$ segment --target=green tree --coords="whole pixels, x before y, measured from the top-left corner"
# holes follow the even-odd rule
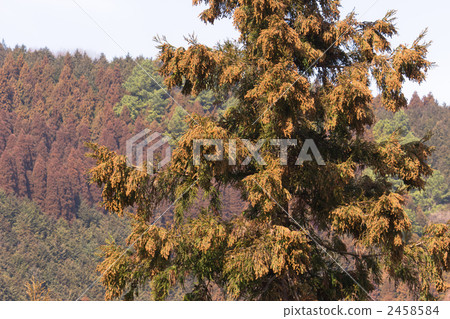
[[[174,141],[178,141],[181,136],[186,132],[187,128],[186,117],[186,113],[181,107],[177,106],[175,109],[174,113],[167,125],[168,133],[170,136]]]
[[[388,39],[397,33],[392,12],[374,22],[359,22],[353,13],[340,20],[339,1],[268,0],[264,1],[194,0],[194,5],[204,3],[208,7],[199,15],[204,22],[212,23],[221,18],[231,18],[240,34],[240,39],[210,48],[190,39],[188,48],[176,48],[163,41],[160,47],[161,72],[168,87],[181,87],[183,93],[196,95],[205,90],[213,90],[216,96],[226,96],[230,91],[239,101],[218,120],[196,116],[179,142],[170,166],[153,176],[126,166],[126,159],[98,145],[90,145],[98,166],[92,169],[92,179],[103,187],[104,207],[121,215],[128,206],[136,206],[134,228],[127,241],[133,247],[124,254],[124,248],[114,244],[104,247],[105,260],[98,266],[108,298],[134,299],[141,286],[150,280],[154,299],[165,299],[174,285],[193,279],[195,284],[185,299],[210,300],[213,287],[218,287],[226,299],[269,300],[312,300],[367,299],[385,270],[391,279],[407,282],[415,298],[432,299],[431,288],[444,291],[443,272],[450,268],[450,232],[447,224],[432,225],[425,231],[420,243],[406,241],[412,224],[402,205],[407,189],[424,188],[424,178],[432,172],[426,162],[431,150],[421,141],[402,144],[394,136],[381,143],[365,139],[365,128],[373,124],[372,96],[369,85],[371,76],[380,90],[383,105],[394,112],[406,107],[407,102],[402,92],[402,84],[407,80],[422,82],[431,64],[426,58],[428,44],[423,42],[424,33],[410,46],[392,47]],[[294,139],[301,141],[288,149],[288,165],[281,165],[276,149],[268,143],[262,145],[260,153],[267,165],[260,165],[255,161],[239,166],[249,153],[241,146],[247,139],[253,143],[267,138]],[[198,166],[192,161],[193,139],[221,139],[225,141],[225,154],[221,161],[202,161]],[[249,206],[241,215],[227,217],[222,215],[220,190],[224,185],[238,189]],[[326,165],[311,160],[295,166],[295,160],[307,138],[315,140]],[[154,224],[163,203],[174,203],[174,222],[169,225]],[[189,210],[199,198],[200,190],[208,199],[209,205],[200,211]],[[230,165],[229,138],[237,141],[237,165]],[[403,189],[395,191],[387,178],[398,178],[406,185]],[[375,178],[360,174],[364,168],[372,168]]]
[[[123,85],[128,94],[124,95],[120,102],[115,107],[115,112],[120,115],[125,107],[129,109],[132,120],[142,113],[150,123],[155,120],[159,123],[162,122],[166,113],[169,102],[165,89],[157,85],[163,83],[163,80],[156,70],[155,62],[151,60],[138,61],[139,65],[134,68],[131,75]]]
[[[427,183],[424,190],[416,190],[411,193],[413,199],[416,206],[419,206],[427,213],[438,210],[443,205],[450,203],[450,188],[446,183],[444,177],[439,170],[434,170],[433,175],[427,179]]]
[[[199,102],[202,106],[205,112],[206,111],[211,111],[213,108],[215,99],[214,94],[212,91],[204,91],[199,94],[198,95],[194,100],[195,101]]]
[[[373,130],[374,135],[378,142],[384,141],[391,137],[393,134],[397,134],[397,136],[403,144],[414,142],[420,140],[414,134],[411,129],[408,116],[402,109],[393,115],[392,119],[384,119],[379,121],[374,125]]]

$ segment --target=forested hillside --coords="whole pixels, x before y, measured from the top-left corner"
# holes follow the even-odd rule
[[[0,190],[0,300],[27,300],[26,285],[34,278],[44,283],[51,299],[60,300],[75,300],[96,278],[96,265],[100,260],[99,247],[109,241],[115,241],[123,244],[129,230],[127,221],[108,214],[104,214],[84,203],[80,205],[76,212],[77,218],[69,222],[63,218],[55,219],[43,213],[37,205],[25,199],[6,194]],[[102,300],[104,292],[101,286],[97,285],[91,289],[88,295],[90,299]]]
[[[84,157],[86,152],[85,141],[94,141],[120,152],[124,151],[126,139],[146,127],[171,134],[176,138],[180,135],[185,125],[180,107],[164,93],[162,89],[149,79],[145,72],[149,72],[162,83],[155,71],[156,67],[151,60],[123,58],[108,62],[103,56],[94,60],[78,52],[55,57],[49,50],[28,51],[21,46],[12,50],[0,47],[0,187],[6,191],[34,201],[48,214],[70,220],[77,217],[76,213],[82,201],[93,204],[100,200],[98,187],[89,185],[86,173],[93,163]],[[196,99],[189,100],[172,91],[178,103],[190,111],[203,114],[213,109],[211,98],[203,95]],[[142,70],[136,63],[142,63],[147,70]]]
[[[26,300],[25,285],[33,276],[46,283],[53,299],[75,299],[96,277],[95,267],[99,261],[99,248],[108,238],[122,243],[130,232],[127,221],[107,214],[99,206],[101,189],[89,182],[87,172],[95,163],[85,155],[88,150],[84,142],[91,141],[123,154],[126,140],[146,127],[167,134],[176,142],[187,128],[184,109],[191,113],[216,116],[235,102],[228,97],[221,103],[216,103],[213,94],[207,91],[194,98],[185,96],[177,89],[171,90],[172,99],[165,93],[167,86],[160,87],[146,74],[148,73],[162,85],[163,80],[157,71],[160,66],[152,60],[127,57],[109,61],[103,56],[92,58],[83,53],[56,55],[46,49],[29,50],[24,47],[8,48],[0,44],[0,300]],[[427,143],[436,147],[430,161],[435,173],[429,179],[425,190],[412,192],[407,203],[408,213],[414,223],[413,236],[421,236],[423,227],[431,220],[446,222],[449,216],[450,190],[450,170],[449,143],[450,108],[438,105],[431,94],[425,97],[413,96],[406,110],[393,114],[382,108],[380,98],[375,99],[377,123],[371,133],[373,139],[382,140],[397,130],[404,140],[422,139],[431,130],[431,136]],[[236,193],[227,191],[224,206],[229,214],[239,213],[244,205]],[[103,289],[96,285],[89,294],[90,298],[103,299]],[[400,299],[402,294],[385,287],[384,294]]]

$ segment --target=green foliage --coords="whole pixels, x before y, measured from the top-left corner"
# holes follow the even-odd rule
[[[178,141],[181,136],[185,133],[188,127],[186,120],[187,115],[186,111],[181,108],[182,107],[177,106],[175,109],[174,113],[169,121],[167,125],[167,127],[168,133],[174,142]]]
[[[34,203],[8,195],[0,190],[0,236],[1,240],[0,251],[0,263],[2,270],[0,274],[0,300],[26,300],[30,298],[30,294],[36,298],[48,298],[60,300],[75,300],[96,278],[95,266],[100,261],[99,248],[109,238],[121,241],[129,230],[126,222],[114,216],[105,215],[92,208],[82,204],[78,212],[80,218],[70,223],[62,219],[57,220],[42,213]],[[91,299],[102,300],[104,292],[101,287],[95,286],[86,295]],[[48,297],[44,289],[49,291]]]
[[[203,91],[193,100],[201,104],[204,110],[204,111],[208,112],[213,110],[215,100],[214,93],[211,91]]]
[[[427,214],[443,209],[445,205],[450,203],[450,187],[446,182],[444,176],[437,170],[435,170],[432,176],[427,179],[427,183],[425,189],[411,192],[412,197],[416,206],[420,206]]]
[[[163,122],[169,104],[169,100],[166,92],[167,88],[158,86],[163,83],[163,80],[157,72],[157,67],[154,61],[143,59],[138,62],[140,63],[133,70],[130,76],[123,85],[127,93],[115,107],[116,114],[121,114],[124,108],[128,108],[128,109],[133,120],[139,115],[142,114],[150,123],[156,121],[159,123]]]
[[[408,117],[404,110],[401,110],[394,114],[393,119],[383,119],[379,121],[374,125],[373,130],[374,135],[377,141],[379,142],[387,140],[391,135],[396,134],[401,142],[401,143],[405,144],[420,140],[414,134],[411,130]]]

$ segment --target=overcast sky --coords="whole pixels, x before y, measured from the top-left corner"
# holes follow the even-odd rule
[[[109,58],[129,53],[133,56],[155,57],[157,52],[155,44],[152,40],[155,35],[165,35],[173,45],[186,45],[182,37],[195,32],[201,43],[212,45],[225,38],[236,38],[237,34],[230,21],[221,21],[212,26],[203,24],[198,18],[201,8],[191,6],[191,0],[0,0],[0,40],[4,39],[8,46],[24,45],[32,49],[46,47],[56,52],[72,51],[79,48],[94,56],[103,52]],[[447,76],[450,72],[450,64],[448,57],[450,46],[448,42],[450,30],[447,22],[450,5],[447,1],[437,0],[421,1],[415,0],[342,0],[342,12],[347,13],[354,8],[362,20],[370,20],[382,17],[389,8],[398,10],[397,26],[399,30],[399,36],[392,42],[395,44],[412,42],[423,29],[429,28],[427,39],[433,41],[428,58],[438,65],[429,74],[427,82],[421,85],[411,84],[406,85],[405,92],[408,99],[415,90],[422,96],[431,92],[442,103],[450,104],[450,82]],[[88,15],[94,18],[94,23]]]

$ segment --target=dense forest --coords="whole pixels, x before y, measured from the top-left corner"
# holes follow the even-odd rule
[[[122,244],[130,231],[128,221],[107,213],[98,204],[101,200],[101,189],[89,182],[88,171],[96,162],[87,156],[86,142],[92,141],[123,155],[126,140],[146,127],[168,135],[176,142],[186,130],[186,112],[215,117],[235,104],[234,97],[228,97],[218,103],[211,91],[204,91],[195,97],[183,95],[180,89],[170,89],[171,98],[165,93],[168,89],[157,71],[161,66],[151,59],[124,57],[108,61],[103,55],[95,59],[82,52],[55,55],[47,49],[31,50],[24,47],[9,48],[0,44],[0,300],[27,300],[26,285],[35,278],[44,284],[52,299],[65,300],[76,299],[97,276],[95,269],[100,260],[99,248],[109,240]],[[377,122],[368,133],[370,139],[382,141],[397,131],[404,143],[420,139],[431,132],[427,144],[434,147],[430,162],[433,171],[424,190],[414,190],[407,198],[406,207],[413,224],[412,236],[422,237],[424,227],[431,222],[447,222],[450,213],[450,167],[449,148],[450,108],[438,103],[431,94],[423,97],[413,95],[406,109],[395,114],[383,108],[380,96],[373,100]],[[408,299],[407,288],[387,282],[373,293],[380,299]],[[227,190],[223,205],[228,215],[239,214],[245,205],[237,193]],[[100,285],[95,285],[86,296],[91,299],[103,299],[104,291]],[[391,180],[400,187],[401,181]],[[146,74],[151,74],[158,84]]]
[[[33,200],[46,212],[55,217],[62,217],[68,220],[76,218],[75,214],[82,200],[92,204],[99,200],[98,189],[89,185],[86,178],[86,172],[91,163],[85,159],[86,148],[84,142],[95,141],[114,150],[123,150],[127,138],[147,126],[154,130],[164,130],[170,127],[174,128],[170,133],[176,136],[183,127],[179,107],[169,100],[158,86],[148,81],[144,73],[135,63],[141,63],[142,59],[132,60],[130,57],[109,62],[103,57],[93,60],[84,54],[78,53],[55,57],[47,50],[32,51],[28,52],[23,48],[8,49],[2,48],[0,52],[1,69],[0,74],[1,127],[0,148],[0,185],[4,190]],[[179,96],[178,101],[183,101],[188,109],[200,111],[210,106],[207,97],[201,97],[193,103]],[[143,62],[151,73],[157,78],[152,61]],[[146,106],[155,105],[154,109]]]
[[[112,218],[99,207],[101,189],[89,182],[88,173],[94,162],[86,156],[87,151],[86,142],[94,141],[120,153],[124,152],[126,139],[147,127],[153,130],[170,135],[175,142],[186,128],[185,114],[180,105],[192,112],[203,114],[219,113],[221,109],[214,105],[212,95],[207,93],[194,98],[186,98],[176,91],[170,92],[176,99],[176,103],[164,93],[165,88],[160,87],[147,76],[148,71],[162,84],[162,79],[156,72],[157,66],[154,61],[141,58],[133,59],[129,57],[107,61],[104,56],[94,59],[81,52],[56,56],[47,49],[32,51],[23,47],[9,48],[0,44],[0,188],[1,258],[1,300],[22,300],[26,298],[25,285],[33,277],[46,283],[52,292],[52,298],[66,300],[75,299],[95,278],[95,266],[99,259],[99,247],[111,238],[122,243],[127,235],[127,225],[117,218]],[[101,287],[89,291],[89,296],[94,299],[103,299]],[[229,202],[230,211],[236,211],[242,204],[231,196]]]

